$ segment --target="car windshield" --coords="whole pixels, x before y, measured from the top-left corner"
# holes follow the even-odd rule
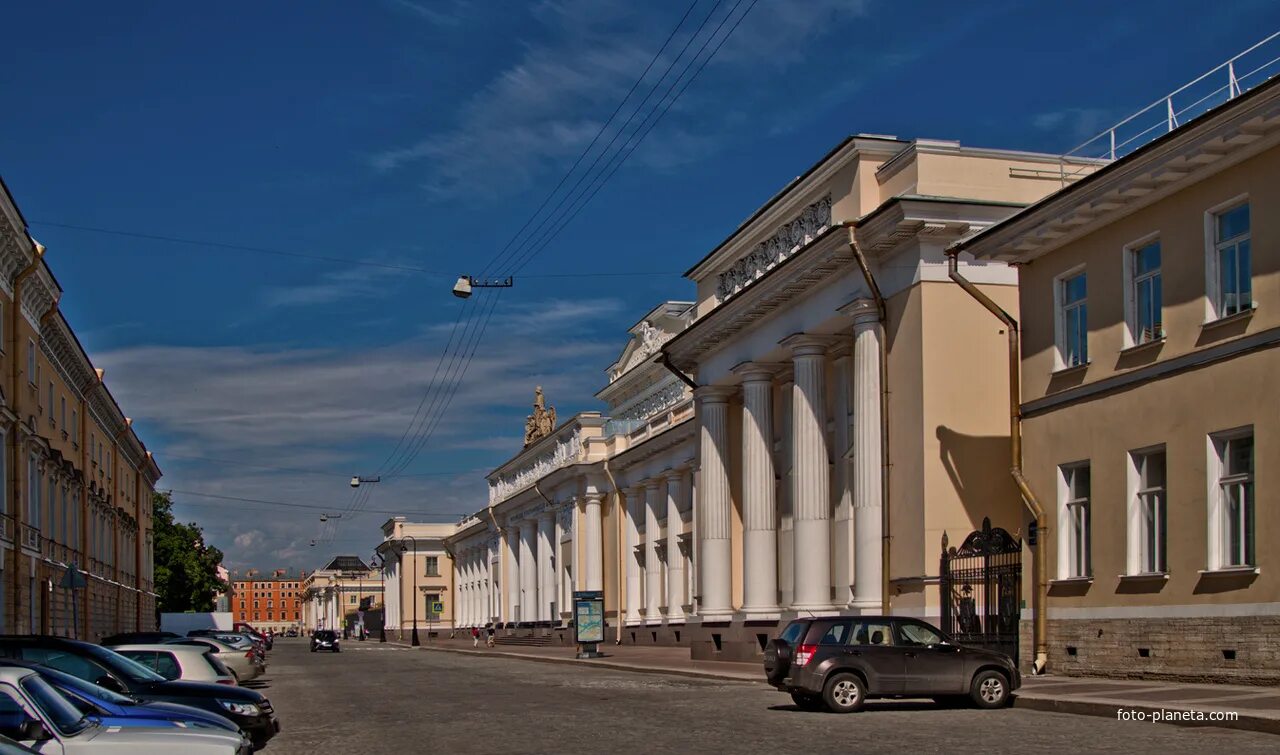
[[[81,712],[56,690],[37,674],[32,674],[20,680],[22,687],[45,716],[48,721],[64,735],[72,735],[90,726],[89,722]]]
[[[317,640],[333,640],[335,637],[335,633],[331,631],[326,630],[317,632],[315,636]]]
[[[164,677],[136,662],[120,654],[108,649],[97,646],[87,645],[86,650],[91,657],[113,672],[135,683],[150,683],[166,681]]]
[[[39,669],[40,673],[53,684],[60,689],[68,689],[96,699],[119,705],[132,705],[136,704],[133,699],[70,674],[53,668],[45,667]]]

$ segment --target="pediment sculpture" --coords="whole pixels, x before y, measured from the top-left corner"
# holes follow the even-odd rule
[[[551,434],[556,426],[556,411],[554,407],[549,408],[545,407],[545,400],[541,386],[536,386],[533,407],[533,413],[527,417],[526,424],[524,444],[526,448]]]

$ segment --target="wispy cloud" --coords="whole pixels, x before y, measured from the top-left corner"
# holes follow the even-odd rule
[[[422,169],[427,194],[437,200],[453,199],[465,193],[495,195],[524,191],[548,173],[563,169],[582,151],[652,58],[678,16],[671,9],[614,0],[547,0],[534,7],[522,57],[498,73],[460,109],[456,121],[413,142],[372,155],[369,162],[376,170]],[[810,49],[838,36],[840,30],[867,11],[866,0],[808,0],[804,3],[759,3],[691,89],[635,154],[634,163],[665,170],[714,154],[742,136],[769,131],[780,119],[791,119],[793,110],[778,107],[776,85],[783,85],[799,99],[828,87],[820,78],[794,76]],[[636,105],[680,51],[689,34],[715,4],[701,3],[630,103]],[[675,76],[702,45],[700,37],[672,70]],[[730,5],[718,7],[703,33],[709,34]],[[643,122],[643,112],[617,142],[620,147]],[[658,103],[668,87],[664,82],[646,108]]]
[[[451,28],[462,25],[468,17],[472,8],[472,3],[468,0],[387,0],[390,6],[410,16],[420,19],[434,26]]]
[[[263,294],[263,305],[270,309],[313,306],[386,293],[389,286],[407,275],[401,271],[372,267],[354,267],[324,273],[313,282],[291,286],[274,286],[266,289]]]

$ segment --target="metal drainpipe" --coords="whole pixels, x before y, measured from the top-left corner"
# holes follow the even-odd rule
[[[1034,615],[1034,635],[1036,647],[1036,658],[1031,667],[1034,674],[1044,674],[1048,661],[1047,624],[1047,606],[1048,590],[1046,562],[1047,550],[1044,539],[1049,531],[1043,506],[1029,486],[1022,469],[1021,415],[1020,402],[1020,338],[1017,321],[958,271],[958,249],[948,250],[949,277],[1004,324],[1008,332],[1010,441],[1011,455],[1010,474],[1019,490],[1025,504],[1035,519],[1039,541],[1035,552],[1036,584]]]
[[[880,395],[881,411],[880,436],[882,464],[881,469],[882,499],[882,593],[881,610],[884,615],[889,615],[891,611],[890,586],[891,549],[890,482],[889,409],[888,397],[889,387],[887,361],[887,345],[883,334],[880,340],[879,366],[881,388]],[[854,235],[857,221],[846,221],[841,224],[849,230],[849,245],[852,253],[876,304],[880,324],[887,332],[887,312],[885,302],[877,282],[869,267],[865,255],[857,245]]]
[[[23,423],[20,410],[19,371],[20,358],[18,349],[19,339],[19,323],[21,319],[22,291],[24,281],[38,269],[46,248],[29,237],[33,245],[33,259],[15,278],[13,286],[13,305],[10,309],[10,318],[9,329],[12,345],[10,350],[11,370],[11,386],[10,395],[17,418],[14,434],[14,441],[11,445],[12,488],[14,505],[13,510],[14,538],[21,543],[22,501],[19,472],[21,468],[22,456],[16,425]],[[14,548],[13,591],[15,596],[22,596],[22,582],[20,571],[17,567],[19,549]],[[18,605],[16,599],[14,605]]]
[[[616,634],[615,645],[622,645],[622,606],[625,563],[623,554],[621,510],[615,511],[617,544],[616,550],[619,554],[617,575],[618,589],[616,595],[615,610],[616,622],[615,620]],[[619,490],[608,464],[608,458],[602,462],[603,469],[612,489],[612,495],[617,509]],[[603,563],[601,567],[603,572]]]

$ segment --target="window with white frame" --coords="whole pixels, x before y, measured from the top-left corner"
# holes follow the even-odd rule
[[[1083,578],[1091,576],[1090,548],[1091,533],[1090,498],[1090,464],[1080,463],[1061,467],[1061,536],[1059,541],[1060,553],[1059,557],[1060,575],[1064,578]]]
[[[1251,269],[1251,230],[1250,207],[1247,201],[1235,206],[1212,214],[1213,249],[1211,266],[1216,274],[1211,281],[1215,317],[1224,318],[1252,308]]]
[[[427,556],[425,559],[425,576],[434,577],[439,576],[438,557],[436,556]]]
[[[1131,520],[1129,573],[1134,574],[1159,574],[1167,571],[1166,549],[1167,535],[1166,511],[1166,449],[1160,448],[1134,452],[1130,454],[1133,485],[1131,489]]]
[[[1079,270],[1058,278],[1055,294],[1058,312],[1057,317],[1058,344],[1061,367],[1069,368],[1088,363],[1087,283],[1085,270]]]
[[[1210,542],[1210,568],[1230,568],[1256,565],[1254,517],[1256,501],[1254,470],[1254,440],[1252,429],[1216,435],[1212,439],[1212,466],[1216,472],[1216,480],[1212,480],[1213,516],[1215,526],[1211,526],[1211,536],[1216,533],[1216,542]]]
[[[1132,345],[1139,345],[1160,339],[1163,335],[1162,316],[1161,246],[1158,239],[1128,249],[1126,262],[1129,291],[1129,325]]]
[[[49,421],[51,425],[55,424],[55,387],[53,381],[48,381],[47,386],[47,404]]]

